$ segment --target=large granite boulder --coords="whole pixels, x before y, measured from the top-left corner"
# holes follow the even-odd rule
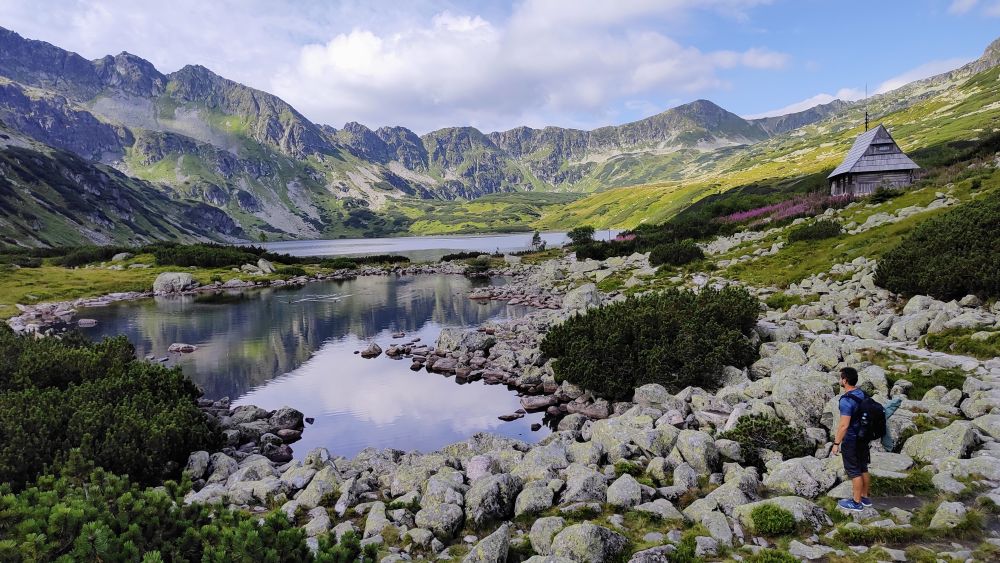
[[[614,560],[622,554],[627,546],[628,542],[627,538],[607,528],[586,522],[572,525],[559,532],[552,541],[551,554],[557,557],[564,557],[582,563],[602,563]]]
[[[977,442],[977,436],[972,423],[967,421],[956,421],[945,428],[926,432],[912,436],[903,444],[902,453],[922,462],[931,463],[950,457],[960,458],[966,456],[971,449]]]
[[[494,532],[478,542],[470,551],[463,560],[463,563],[505,563],[507,559],[509,548],[509,541],[510,531],[508,523],[504,523]]]
[[[509,474],[498,474],[483,477],[474,482],[465,497],[466,515],[468,523],[475,528],[481,528],[493,522],[513,517],[515,504],[518,494],[521,490],[521,481]]]
[[[158,275],[154,281],[152,289],[154,293],[163,294],[180,292],[197,287],[197,283],[191,274],[186,272],[165,272]]]
[[[677,437],[675,446],[688,464],[701,474],[707,475],[715,471],[719,462],[719,454],[713,437],[707,433],[693,430],[682,430]]]
[[[432,531],[436,537],[443,541],[450,540],[461,528],[463,520],[463,513],[462,508],[454,504],[440,503],[419,510],[416,515],[415,522],[418,527]]]

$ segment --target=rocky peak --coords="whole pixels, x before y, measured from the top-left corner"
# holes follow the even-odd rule
[[[375,133],[386,145],[394,160],[401,162],[407,168],[413,170],[426,170],[428,162],[428,153],[421,139],[412,131],[404,127],[380,127]]]
[[[973,72],[979,72],[1000,66],[1000,37],[989,44],[980,58],[971,63]]]
[[[300,157],[316,153],[332,153],[337,151],[327,140],[321,130],[283,100],[273,95],[224,78],[200,65],[189,65],[167,76],[169,81],[166,91],[168,95],[181,102],[202,104],[209,110],[242,118],[246,122],[245,134],[258,142],[272,146],[288,156]]]
[[[72,98],[89,99],[97,95],[102,88],[101,81],[91,62],[76,54],[62,49],[43,41],[27,39],[10,30],[0,27],[0,74],[23,84],[49,89]]]
[[[788,114],[749,120],[752,123],[758,124],[769,134],[774,135],[793,130],[806,125],[819,121],[848,107],[850,104],[838,99],[826,104],[821,104],[805,110]]]
[[[103,84],[108,87],[133,95],[143,97],[154,97],[163,93],[168,79],[148,61],[125,51],[113,57],[109,55],[95,61],[93,65]]]
[[[358,156],[384,164],[390,160],[389,150],[385,142],[369,128],[357,122],[349,122],[340,130],[336,134],[336,138]]]

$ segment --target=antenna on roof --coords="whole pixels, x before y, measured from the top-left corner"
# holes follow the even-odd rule
[[[869,125],[868,102],[868,87],[866,82],[865,87],[865,131],[869,131]]]

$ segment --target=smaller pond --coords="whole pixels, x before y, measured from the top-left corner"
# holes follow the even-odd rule
[[[262,245],[273,252],[298,256],[318,256],[396,254],[407,256],[414,261],[436,261],[446,254],[464,251],[493,252],[513,252],[531,249],[532,233],[515,233],[510,234],[398,237],[292,241],[267,243]],[[559,247],[569,241],[565,232],[542,232],[541,237],[549,248]],[[603,230],[595,232],[594,239],[608,240],[619,234],[619,230]]]
[[[257,290],[147,299],[80,311],[80,316],[97,320],[96,327],[84,330],[94,338],[124,334],[136,347],[139,356],[169,357],[168,365],[176,365],[204,389],[208,398],[231,397],[236,404],[254,404],[269,410],[289,405],[316,419],[293,449],[299,458],[315,446],[324,446],[336,455],[352,456],[365,447],[431,451],[483,430],[532,442],[548,434],[548,429],[532,432],[529,426],[543,420],[540,412],[510,423],[496,418],[521,408],[517,395],[506,387],[476,382],[458,385],[453,378],[409,369],[410,361],[381,357],[367,360],[354,353],[373,340],[383,346],[416,338],[432,346],[443,327],[475,327],[485,322],[524,314],[527,309],[493,301],[473,301],[466,296],[474,286],[505,281],[473,282],[459,275],[370,276],[346,281],[314,282],[298,288]],[[167,354],[167,347],[176,342],[198,345],[198,350],[190,354]],[[404,331],[406,338],[393,340],[393,332]]]

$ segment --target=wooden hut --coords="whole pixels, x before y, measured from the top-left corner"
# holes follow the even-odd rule
[[[859,135],[844,160],[828,177],[830,184],[831,195],[866,195],[883,188],[897,188],[912,185],[915,173],[921,169],[902,151],[884,126],[880,125]]]

